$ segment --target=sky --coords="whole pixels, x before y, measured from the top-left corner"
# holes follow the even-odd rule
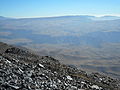
[[[58,16],[75,15],[92,15],[96,16],[109,15],[120,16],[120,0],[0,0],[0,16],[11,17],[47,17]]]

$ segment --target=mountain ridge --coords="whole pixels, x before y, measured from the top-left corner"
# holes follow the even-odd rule
[[[69,17],[67,18],[72,17],[82,17],[83,18],[84,17],[89,18],[94,20],[94,18],[99,18],[95,20],[99,20],[101,19],[106,20],[111,20],[112,18],[112,20],[116,19],[120,19],[120,16],[108,15],[99,16],[89,15],[66,15],[64,16],[58,16],[44,17],[37,17],[39,16],[35,17],[31,17],[25,18],[22,17],[18,18],[14,18],[13,16],[13,19],[40,19],[44,18],[42,19],[49,18],[64,18]],[[4,18],[9,19],[9,17],[0,16],[0,18]]]

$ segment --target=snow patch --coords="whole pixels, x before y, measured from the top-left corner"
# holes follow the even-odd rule
[[[67,79],[72,80],[74,80],[70,77],[72,76],[67,76]]]
[[[96,85],[92,85],[91,88],[94,89],[101,89]]]
[[[41,64],[38,65],[42,68],[43,68],[45,67]]]

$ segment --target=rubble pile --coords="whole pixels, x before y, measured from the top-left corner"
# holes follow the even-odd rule
[[[120,90],[120,81],[116,79],[113,79],[109,77],[102,75],[98,73],[87,74],[85,71],[79,70],[77,68],[69,66],[62,64],[57,60],[49,56],[38,56],[33,54],[28,51],[25,51],[15,47],[11,46],[7,48],[3,50],[5,51],[0,52],[0,90]]]

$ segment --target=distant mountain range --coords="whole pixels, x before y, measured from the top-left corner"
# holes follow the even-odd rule
[[[34,18],[17,18],[19,19],[13,18],[9,18],[0,16],[0,41],[5,42],[10,44],[14,44],[19,46],[23,46],[34,50],[38,52],[41,55],[49,55],[55,57],[53,58],[61,59],[61,62],[68,64],[73,64],[80,68],[85,69],[89,71],[97,71],[114,76],[115,77],[120,77],[120,38],[120,17],[112,16],[108,16],[98,17],[86,15],[83,15],[79,16],[64,16],[54,17]]]
[[[100,16],[96,17],[98,16],[85,15],[72,15],[74,16],[70,15],[72,16],[60,16],[48,17],[35,17],[34,20],[36,18],[36,19],[40,18],[44,19],[57,18],[74,18],[72,17],[81,18],[86,18],[91,19],[104,20],[111,20],[120,19],[120,16],[114,16],[108,15],[104,16]],[[8,17],[0,16],[0,19],[4,19],[2,18],[7,19],[16,19],[14,18]],[[32,17],[30,18],[15,18],[18,19],[33,19]]]
[[[120,40],[118,39],[120,35],[119,36],[120,27],[119,29],[120,23],[120,19],[117,19],[120,17],[110,16],[99,17],[89,16],[62,16],[60,17],[39,18],[31,18],[15,19],[11,18],[0,17],[0,29],[2,33],[1,38],[4,37],[3,31],[5,34],[8,33],[15,34],[8,37],[11,38],[21,38],[21,35],[23,35],[22,38],[32,39],[33,43],[40,43],[45,44],[43,43],[48,43],[53,44],[51,43],[58,44],[62,43],[67,44],[74,44],[93,45],[100,45],[101,43],[108,42],[108,43],[115,42],[120,42]],[[42,36],[42,40],[37,40],[35,39],[41,38]],[[115,37],[117,34],[117,38]],[[18,32],[20,33],[17,33]],[[79,42],[76,42],[77,41]]]

